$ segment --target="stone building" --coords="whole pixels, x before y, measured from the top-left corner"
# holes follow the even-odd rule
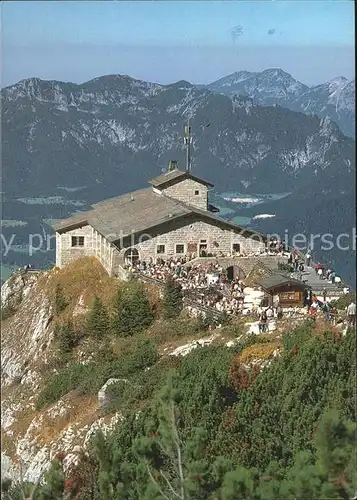
[[[139,190],[95,204],[92,209],[56,223],[52,226],[56,232],[56,266],[62,267],[81,256],[96,256],[110,275],[125,277],[125,263],[159,257],[166,259],[173,256],[215,256],[259,254],[265,251],[265,237],[261,234],[244,228],[223,219],[214,214],[219,210],[209,204],[208,193],[213,185],[186,172],[175,169],[157,177],[150,182],[151,187]]]

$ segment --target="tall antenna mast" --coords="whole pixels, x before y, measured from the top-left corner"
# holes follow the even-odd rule
[[[191,146],[192,140],[191,131],[190,120],[188,120],[187,124],[184,129],[184,143],[186,147],[186,172],[191,172]]]

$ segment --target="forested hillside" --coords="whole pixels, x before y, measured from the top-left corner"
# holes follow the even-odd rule
[[[237,323],[227,324],[220,329],[220,339],[242,339],[231,343],[217,342],[207,347],[199,347],[183,357],[166,354],[168,343],[204,334],[207,323],[188,318],[180,311],[172,318],[177,297],[167,289],[163,299],[156,298],[135,281],[113,290],[110,279],[100,278],[101,297],[97,296],[80,323],[71,323],[72,300],[80,284],[63,271],[46,293],[54,302],[56,372],[46,378],[36,398],[36,412],[45,409],[68,393],[78,397],[96,393],[108,377],[117,378],[108,391],[110,402],[103,411],[107,415],[119,412],[120,418],[112,433],[96,433],[88,450],[79,449],[79,465],[71,468],[65,467],[66,453],[58,453],[43,483],[36,486],[32,498],[36,500],[72,499],[135,500],[181,499],[185,500],[352,499],[356,492],[355,459],[355,395],[356,391],[355,362],[356,357],[355,330],[349,329],[344,335],[335,327],[320,321],[315,324],[307,321],[294,328],[287,324],[282,334],[244,335],[243,324]],[[87,343],[91,343],[92,359],[84,364],[76,361],[76,346]],[[3,499],[20,499],[20,485],[5,481]],[[26,483],[21,486],[28,496],[35,486]],[[86,290],[98,283],[86,281]]]

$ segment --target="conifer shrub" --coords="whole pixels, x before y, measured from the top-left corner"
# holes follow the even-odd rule
[[[75,329],[71,321],[68,321],[62,324],[56,324],[54,332],[54,338],[58,345],[60,355],[65,356],[71,353],[74,348],[78,346],[83,336],[83,335],[80,331]]]
[[[315,424],[315,431],[311,443],[311,450],[303,447],[294,455],[291,465],[285,470],[274,457],[266,467],[260,470],[257,466],[246,467],[225,454],[221,456],[210,456],[207,445],[209,438],[204,428],[196,425],[191,431],[190,437],[184,435],[176,390],[167,384],[145,425],[141,415],[134,415],[120,423],[115,434],[106,437],[100,430],[93,436],[89,448],[90,456],[82,455],[78,466],[71,469],[66,478],[62,463],[55,459],[50,469],[37,485],[21,484],[7,485],[2,493],[3,500],[18,500],[29,497],[34,500],[95,499],[144,499],[237,500],[243,499],[252,500],[325,499],[346,500],[355,498],[356,485],[355,464],[355,442],[356,424],[345,418],[335,409],[325,410]]]
[[[118,357],[113,352],[108,346],[98,359],[87,364],[71,363],[67,366],[62,367],[58,373],[50,377],[37,398],[36,407],[38,409],[48,406],[54,403],[69,392],[74,391],[79,395],[96,394],[109,378],[126,378],[136,376],[141,372],[146,373],[146,369],[152,367],[160,358],[157,350],[153,342],[149,340],[142,340],[134,349],[132,348]]]
[[[230,315],[225,311],[222,311],[218,317],[217,316],[216,322],[218,325],[227,326],[231,323],[232,319]]]
[[[116,361],[114,355],[105,361],[109,371],[105,374],[99,370],[93,375],[101,385],[117,369],[117,377],[128,378],[128,382],[113,388],[115,405],[111,409],[123,411],[125,418],[109,436],[98,438],[91,449],[91,458],[96,465],[87,469],[87,481],[82,477],[82,484],[90,484],[93,498],[122,498],[136,500],[140,498],[164,498],[161,492],[171,499],[172,490],[190,500],[237,500],[241,498],[258,500],[306,498],[331,498],[343,500],[354,497],[357,486],[355,476],[355,422],[355,394],[356,388],[355,367],[351,361],[356,355],[355,336],[352,332],[338,338],[332,335],[318,336],[313,328],[306,334],[303,325],[291,333],[293,345],[298,345],[298,350],[292,357],[291,350],[286,349],[254,377],[246,377],[247,373],[236,373],[238,386],[232,389],[233,361],[250,346],[267,348],[270,342],[259,342],[257,335],[231,348],[220,346],[198,348],[182,358],[165,358],[155,362],[154,345],[143,341]],[[146,355],[151,361],[151,368],[146,371]]]
[[[137,387],[128,381],[123,379],[111,384],[107,387],[106,391],[109,401],[104,410],[105,413],[113,413],[119,410],[123,411],[124,409],[128,410],[133,409],[135,400],[137,399]]]
[[[205,331],[209,329],[210,326],[213,326],[217,324],[217,318],[210,309],[206,314],[198,314],[197,319],[198,326],[199,330]]]
[[[67,367],[65,368],[57,374],[53,375],[39,394],[36,403],[36,409],[39,410],[56,402],[66,394],[73,390],[82,391],[83,386],[87,387],[87,385],[96,380],[97,371],[92,364],[85,365],[77,363],[72,363]]]
[[[287,351],[291,350],[295,346],[299,346],[306,342],[310,339],[312,334],[316,329],[316,323],[307,319],[300,325],[296,327],[291,331],[283,335],[283,346]]]
[[[93,304],[90,310],[87,315],[86,328],[85,328],[88,335],[92,336],[98,339],[105,337],[108,333],[110,328],[110,323],[108,313],[101,300],[98,296],[95,296]]]
[[[144,330],[150,327],[154,320],[155,316],[150,304],[149,300],[144,287],[142,283],[137,281],[132,281],[125,286],[118,289],[114,302],[112,321],[112,331],[117,335],[124,337],[131,336]]]
[[[150,340],[143,340],[139,342],[139,343],[133,354],[129,357],[127,363],[128,373],[135,373],[143,369],[153,366],[160,358],[160,356],[154,343]]]
[[[238,392],[251,386],[254,381],[260,372],[260,367],[256,366],[249,368],[242,366],[239,360],[233,358],[232,365],[231,365],[229,374],[231,382],[236,392]]]
[[[181,285],[174,280],[170,275],[165,282],[163,305],[163,314],[165,319],[175,318],[179,315],[183,308],[183,296],[182,289]]]

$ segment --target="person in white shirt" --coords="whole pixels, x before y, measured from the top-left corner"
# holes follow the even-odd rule
[[[310,265],[311,259],[311,254],[310,250],[308,250],[305,257],[305,262],[307,267],[311,266]]]
[[[355,326],[356,322],[356,304],[353,302],[351,302],[348,307],[347,310],[347,314],[348,326]]]
[[[273,309],[270,307],[268,307],[266,311],[267,316],[268,320],[272,318],[274,314]]]

